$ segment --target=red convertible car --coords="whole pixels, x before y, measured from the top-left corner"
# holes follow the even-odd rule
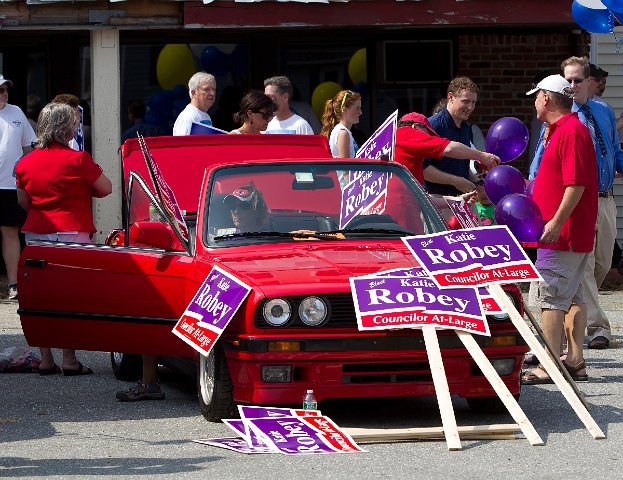
[[[299,403],[306,389],[313,389],[317,399],[435,395],[422,334],[419,330],[359,332],[348,277],[417,265],[400,237],[447,230],[445,223],[411,173],[396,163],[377,160],[332,159],[325,138],[314,136],[266,135],[214,135],[213,136],[147,138],[148,146],[164,177],[175,193],[188,227],[189,239],[166,217],[165,209],[155,197],[137,140],[128,140],[121,150],[126,181],[124,227],[111,233],[105,245],[94,245],[33,242],[22,251],[19,270],[20,286],[19,313],[29,345],[114,352],[113,366],[120,379],[135,376],[132,365],[140,353],[159,355],[165,364],[180,358],[191,359],[197,371],[199,404],[206,419],[215,420],[233,415],[235,403],[275,405]],[[209,356],[201,356],[170,332],[212,267],[219,266],[253,288]],[[496,408],[502,404],[454,332],[446,330],[438,333],[450,392],[465,398],[473,408]],[[506,315],[488,316],[492,336],[475,338],[513,395],[520,396],[519,376],[526,345]],[[373,183],[344,203],[343,184],[358,178],[385,178],[385,185]],[[260,222],[247,229],[239,219],[248,214],[260,215]],[[372,208],[362,208],[368,195],[378,195],[383,200]],[[512,285],[505,290],[521,310],[521,295]]]

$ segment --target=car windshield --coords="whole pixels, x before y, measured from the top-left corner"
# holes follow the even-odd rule
[[[211,177],[207,209],[208,220],[205,235],[208,245],[217,247],[288,241],[308,241],[393,238],[436,232],[446,228],[441,217],[415,179],[402,167],[392,163],[343,161],[277,163],[261,165],[226,167],[217,170]]]

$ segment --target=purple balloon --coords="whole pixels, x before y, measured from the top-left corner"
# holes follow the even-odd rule
[[[492,203],[496,204],[505,196],[511,194],[524,194],[526,186],[524,178],[519,170],[509,165],[498,165],[488,172],[484,181],[484,188],[487,195]]]
[[[495,211],[495,218],[497,223],[501,225],[506,225],[517,239],[521,242],[532,242],[536,241],[541,237],[544,226],[543,220],[538,206],[526,195],[518,194],[510,194],[501,199],[497,205]]]
[[[526,148],[529,142],[529,133],[525,124],[515,117],[503,117],[495,122],[488,131],[486,137],[486,151],[496,155],[500,158],[503,164],[514,160],[522,154]]]

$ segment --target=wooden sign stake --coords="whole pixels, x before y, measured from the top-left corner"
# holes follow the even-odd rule
[[[498,284],[490,284],[488,288],[498,303],[509,315],[513,323],[518,331],[539,360],[544,369],[549,375],[580,419],[592,435],[594,439],[602,439],[606,437],[583,404],[579,399],[556,366],[554,362],[536,338],[526,323],[513,304]]]

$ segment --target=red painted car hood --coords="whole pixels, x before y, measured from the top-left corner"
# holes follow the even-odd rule
[[[401,241],[379,241],[360,244],[340,242],[296,245],[286,252],[282,244],[275,248],[264,245],[259,249],[239,248],[218,256],[217,264],[230,271],[253,288],[260,289],[268,296],[342,292],[350,292],[349,277],[365,275],[384,270],[417,266],[417,262]]]

